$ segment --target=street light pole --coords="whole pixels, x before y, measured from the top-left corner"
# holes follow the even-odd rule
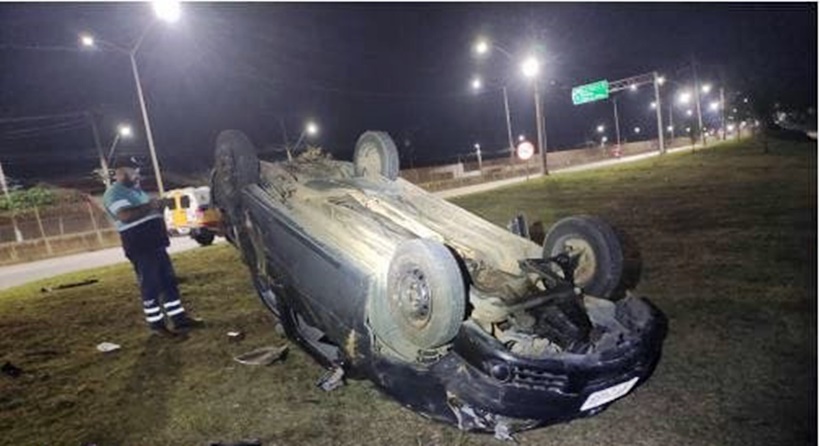
[[[98,153],[101,171],[101,175],[104,183],[107,188],[111,186],[109,171],[110,171],[106,158],[103,152],[100,140],[99,133],[94,116],[90,113],[88,113],[88,117],[91,123],[95,144]]]
[[[674,100],[670,100],[669,109],[669,122],[671,138],[670,141],[673,141],[675,137],[674,129],[673,114],[673,110]]]
[[[547,163],[547,156],[546,137],[545,132],[540,90],[539,89],[539,83],[537,79],[533,79],[534,91],[534,96],[536,113],[537,127],[537,135],[539,148],[540,152],[541,166],[540,165],[542,175],[549,175]]]
[[[129,54],[133,73],[136,86],[147,139],[154,172],[160,197],[164,195],[164,185],[162,179],[160,168],[157,157],[145,101],[139,77],[135,56],[136,51],[140,45],[137,45]]]
[[[616,135],[616,147],[619,152],[621,148],[621,142],[619,126],[619,121],[617,103],[617,98],[613,97],[612,101],[613,103],[614,119],[615,123]]]
[[[725,117],[725,105],[724,88],[722,85],[719,90],[720,94],[720,103],[721,125],[721,134],[722,134],[721,138],[724,142],[726,138]]]
[[[700,88],[696,65],[695,60],[693,55],[692,60],[692,65],[694,80],[695,95],[696,105],[696,109],[698,120],[698,132],[700,136],[702,146],[705,146],[705,135],[703,131],[703,127],[701,107],[700,100]]]
[[[502,87],[504,101],[506,121],[507,127],[509,149],[510,151],[511,163],[514,159],[515,151],[511,129],[511,119],[510,114],[508,97],[506,85]]]
[[[665,154],[666,152],[664,141],[664,131],[662,123],[661,101],[659,91],[659,86],[660,82],[657,72],[653,72],[654,82],[653,81],[656,103],[656,108],[657,128],[659,144],[659,150],[661,154]]]

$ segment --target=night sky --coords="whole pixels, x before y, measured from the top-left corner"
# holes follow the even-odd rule
[[[585,3],[265,4],[182,4],[182,19],[173,25],[155,22],[137,57],[160,163],[165,170],[181,172],[203,171],[211,164],[214,139],[221,129],[234,128],[245,131],[260,148],[272,151],[283,144],[283,124],[292,143],[310,118],[322,128],[315,142],[338,158],[350,159],[357,135],[366,130],[386,130],[394,137],[402,155],[402,167],[450,161],[469,153],[477,141],[486,153],[505,149],[507,137],[500,84],[509,88],[513,133],[536,139],[532,88],[515,66],[497,52],[482,60],[470,50],[478,36],[487,36],[517,56],[533,53],[544,59],[545,107],[549,151],[579,146],[595,137],[595,125],[604,124],[613,140],[611,102],[572,106],[570,87],[602,79],[615,80],[656,70],[667,77],[662,100],[692,81],[691,60],[695,58],[702,82],[725,86],[728,98],[804,109],[817,106],[817,4]],[[79,50],[78,35],[83,30],[121,46],[130,46],[154,17],[149,3],[0,4],[0,158],[8,176],[25,179],[88,174],[96,165],[96,154],[85,111],[96,112],[106,152],[118,121],[129,121],[138,134],[120,145],[122,152],[148,157],[128,56],[109,51]],[[628,140],[654,138],[655,126],[651,85],[634,92],[620,93],[621,125]],[[488,86],[478,95],[468,83],[479,74]],[[675,124],[686,124],[685,109],[676,108]],[[703,111],[708,128],[716,118]],[[640,135],[630,134],[635,126],[643,129]],[[704,103],[717,98],[714,90]]]

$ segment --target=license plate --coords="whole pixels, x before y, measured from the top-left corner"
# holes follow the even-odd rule
[[[625,395],[634,387],[638,380],[638,376],[633,379],[593,393],[589,395],[589,396],[581,407],[580,411],[585,411],[613,401]]]

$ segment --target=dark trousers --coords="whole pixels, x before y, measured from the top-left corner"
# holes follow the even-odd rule
[[[172,263],[164,247],[155,250],[128,255],[128,257],[134,267],[141,293],[146,320],[153,329],[164,326],[164,316],[169,317],[175,324],[186,320],[186,314],[181,302],[177,282]]]

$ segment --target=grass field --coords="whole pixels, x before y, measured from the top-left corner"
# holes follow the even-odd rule
[[[521,445],[816,445],[817,296],[816,143],[773,142],[768,155],[755,142],[730,143],[706,150],[676,154],[604,170],[556,176],[454,201],[502,226],[516,211],[548,224],[570,214],[589,213],[602,216],[633,235],[643,252],[644,272],[639,292],[650,297],[669,317],[670,329],[661,363],[647,384],[596,417],[519,434]],[[454,428],[427,420],[380,395],[368,382],[352,382],[336,392],[323,393],[313,385],[323,370],[295,347],[284,362],[263,368],[238,365],[231,356],[261,346],[287,343],[273,329],[274,320],[256,299],[245,271],[232,247],[224,245],[194,250],[174,257],[187,308],[208,321],[208,327],[181,341],[151,339],[144,326],[132,272],[126,264],[50,280],[52,284],[95,276],[98,284],[41,294],[42,282],[0,293],[0,361],[10,361],[25,371],[18,379],[0,375],[0,444],[198,445],[256,437],[266,445],[464,445],[501,444],[489,435],[463,433]],[[94,346],[103,340],[122,344],[122,351],[101,355]],[[226,331],[241,328],[248,336],[240,344],[228,343]]]

